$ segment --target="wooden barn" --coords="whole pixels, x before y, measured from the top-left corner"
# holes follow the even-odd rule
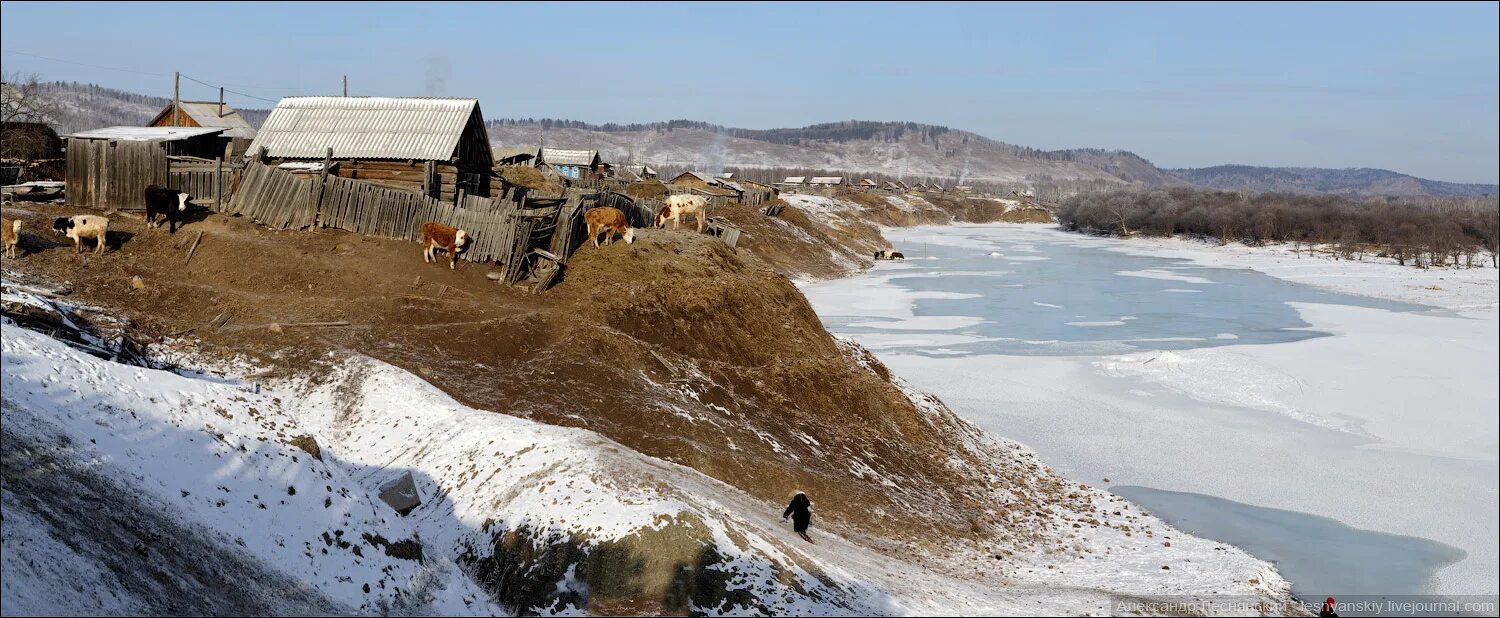
[[[196,159],[210,164],[221,163],[224,153],[223,128],[183,127],[130,127],[120,126],[67,135],[66,166],[67,201],[72,205],[101,209],[145,209],[143,189],[152,184],[176,187],[169,159]]]
[[[809,186],[820,187],[833,187],[845,185],[844,177],[813,177],[808,182]]]
[[[277,104],[251,143],[249,153],[273,164],[323,162],[338,176],[416,192],[448,202],[455,202],[459,193],[483,197],[499,193],[500,181],[493,173],[494,159],[478,101],[471,98],[309,96],[284,98]]]

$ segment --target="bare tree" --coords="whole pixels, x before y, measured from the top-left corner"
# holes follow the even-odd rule
[[[57,101],[43,92],[37,75],[31,74],[9,73],[0,82],[0,119],[7,123],[14,122],[33,122],[51,125],[55,122],[60,107]]]

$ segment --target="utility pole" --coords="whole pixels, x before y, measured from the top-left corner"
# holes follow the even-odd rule
[[[218,116],[222,118],[224,116],[223,112],[224,104],[224,88],[220,86],[219,91]]]
[[[348,84],[347,75],[343,75],[343,96],[348,98]]]
[[[172,126],[176,127],[181,125],[179,124],[180,108],[180,72],[174,72],[174,97],[173,122]]]

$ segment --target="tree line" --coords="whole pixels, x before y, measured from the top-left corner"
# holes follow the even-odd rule
[[[1487,254],[1492,267],[1500,267],[1500,200],[1490,197],[1396,198],[1382,197],[1358,199],[1344,196],[1277,193],[1256,194],[1183,188],[1142,191],[1118,191],[1070,196],[1058,208],[1057,219],[1065,228],[1084,232],[1128,236],[1132,235],[1169,236],[1179,234],[1256,244],[1276,242],[1304,245],[1327,245],[1341,258],[1354,259],[1368,253],[1391,257],[1403,265],[1409,262],[1418,267],[1454,265],[1472,267]]]

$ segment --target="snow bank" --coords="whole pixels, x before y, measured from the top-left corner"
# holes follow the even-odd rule
[[[30,442],[69,444],[68,458],[148,505],[156,515],[215,543],[216,551],[235,554],[306,594],[314,612],[477,614],[512,613],[521,608],[498,604],[470,577],[477,562],[518,561],[523,554],[487,555],[525,530],[520,549],[575,548],[586,561],[592,548],[672,530],[712,549],[715,559],[701,565],[718,592],[686,609],[712,614],[762,612],[806,615],[1061,612],[1106,612],[1120,596],[1237,594],[1276,599],[1285,586],[1262,562],[1210,542],[1174,535],[1171,551],[1154,539],[1106,526],[1073,530],[1076,553],[1020,555],[999,562],[981,547],[970,556],[928,556],[908,550],[900,560],[823,531],[814,546],[795,540],[779,517],[781,505],[766,503],[687,468],[643,456],[588,431],[549,426],[463,406],[412,374],[369,358],[327,359],[337,367],[326,374],[267,385],[117,364],[87,356],[41,334],[3,324],[4,429]],[[87,548],[100,539],[60,537],[17,502],[41,497],[16,494],[9,483],[5,495],[5,602],[8,613],[163,612],[169,609],[131,597]],[[545,583],[547,603],[528,608],[543,613],[576,613],[583,582],[576,561],[558,570],[556,583]],[[412,473],[424,503],[404,518],[375,497],[382,483]],[[299,435],[312,435],[321,446],[320,459],[289,443]],[[1090,489],[1100,511],[1119,507],[1120,500]],[[1166,528],[1147,516],[1129,516],[1143,527]],[[43,569],[32,565],[39,557],[53,561]]]

